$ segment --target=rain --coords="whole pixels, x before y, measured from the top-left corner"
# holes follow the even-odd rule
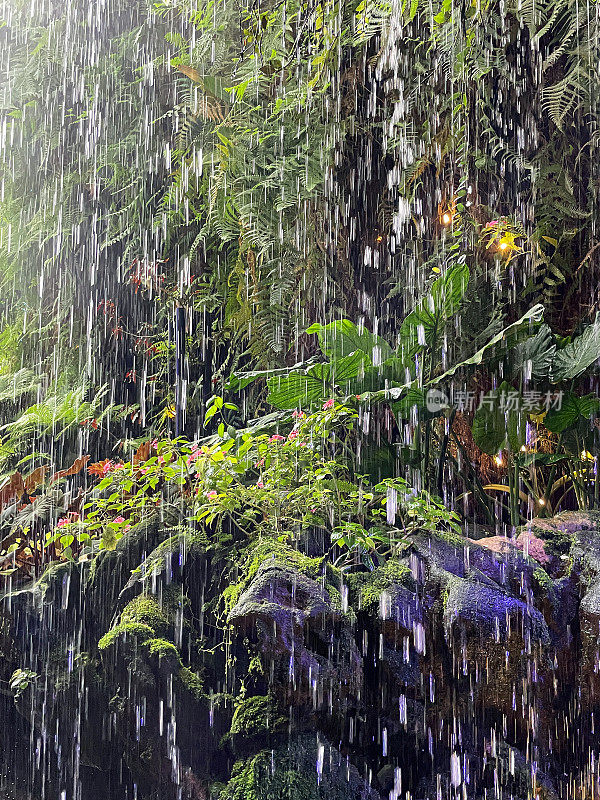
[[[591,0],[0,0],[0,800],[600,800],[600,245],[597,228],[600,194],[600,9]]]

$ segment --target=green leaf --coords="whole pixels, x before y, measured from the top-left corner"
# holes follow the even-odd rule
[[[583,333],[556,353],[552,367],[551,377],[554,382],[575,378],[583,372],[600,357],[600,311],[596,316],[594,323],[587,327]]]
[[[310,405],[323,398],[324,394],[323,382],[305,373],[297,372],[292,372],[286,375],[276,376],[267,379],[268,392],[267,401],[272,405],[280,409],[291,409],[303,405]]]
[[[497,389],[487,393],[475,414],[472,427],[473,438],[478,447],[487,454],[492,455],[506,448],[516,452],[526,443],[526,430],[528,414],[523,411],[523,403],[520,395],[508,382],[503,382]]]
[[[513,375],[519,374],[526,378],[532,377],[541,378],[549,376],[556,351],[556,344],[548,325],[543,324],[536,335],[516,345],[513,351],[515,359]]]
[[[341,386],[359,375],[369,363],[367,355],[362,351],[357,351],[345,357],[329,363],[316,364],[301,372],[297,371],[290,371],[287,375],[273,376],[266,381],[269,391],[267,401],[276,407],[282,409],[287,409],[310,406],[329,398],[335,393],[336,387]]]
[[[547,429],[554,433],[561,433],[566,430],[573,427],[581,420],[590,418],[596,414],[600,408],[600,399],[592,394],[587,395],[582,397],[578,397],[570,392],[566,392],[563,396],[561,401],[560,408],[550,409],[544,417],[544,424]]]
[[[343,319],[335,321],[326,325],[315,323],[308,328],[306,334],[317,334],[321,350],[328,358],[334,361],[345,357],[356,351],[361,351],[366,354],[372,364],[376,366],[392,356],[393,352],[391,347],[385,340],[363,328],[359,328],[351,321]]]
[[[306,368],[312,364],[317,360],[313,357],[290,367],[286,367],[277,369],[251,371],[235,373],[231,375],[225,385],[225,389],[229,391],[240,391],[255,381],[262,378],[267,378],[289,374],[291,370],[296,370]]]
[[[518,320],[505,328],[497,334],[472,356],[456,364],[440,375],[424,384],[423,389],[437,385],[451,377],[460,369],[469,366],[475,366],[481,363],[489,350],[504,340],[510,335],[520,330],[523,326],[541,321],[544,309],[541,304],[537,304]],[[361,396],[361,400],[373,402],[391,402],[400,400],[406,392],[415,387],[415,383],[411,382],[404,385],[367,393]]]
[[[401,346],[403,355],[407,356],[421,345],[433,346],[441,338],[445,324],[457,313],[463,300],[469,280],[469,270],[465,263],[452,267],[444,274],[433,282],[430,292],[419,302],[417,306],[403,321],[400,332]]]

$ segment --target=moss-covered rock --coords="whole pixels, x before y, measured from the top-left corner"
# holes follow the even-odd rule
[[[106,650],[113,645],[120,639],[126,640],[131,639],[141,643],[153,638],[155,632],[149,625],[138,622],[127,622],[118,624],[105,634],[98,642],[98,648],[101,650]]]
[[[285,724],[286,720],[278,711],[272,700],[269,696],[254,696],[243,699],[237,705],[233,716],[229,734],[233,737],[254,737],[271,732]]]
[[[357,605],[358,610],[363,609],[368,613],[377,615],[380,609],[381,597],[383,593],[393,591],[394,587],[403,587],[411,590],[415,590],[415,582],[411,570],[407,564],[396,559],[390,558],[382,565],[370,572],[357,573],[348,577],[348,582],[352,592],[353,600]]]
[[[138,622],[148,625],[156,635],[166,633],[169,626],[169,620],[165,612],[161,607],[155,597],[146,594],[140,596],[129,602],[121,614],[121,623],[134,622]]]
[[[292,738],[288,744],[279,746],[276,750],[262,750],[250,757],[238,760],[234,765],[230,779],[225,789],[220,791],[218,800],[307,800],[380,800],[380,795],[337,750],[325,740],[312,734]]]

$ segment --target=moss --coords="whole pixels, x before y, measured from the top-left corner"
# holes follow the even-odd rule
[[[163,635],[167,632],[169,625],[169,619],[155,598],[151,595],[143,594],[133,599],[125,608],[121,614],[121,623],[138,622],[149,626],[153,631],[155,635]]]
[[[314,579],[322,573],[324,559],[308,557],[286,544],[275,540],[266,538],[259,541],[250,551],[249,565],[245,574],[246,581],[250,581],[264,562],[271,559],[276,562],[293,568],[302,574]]]
[[[546,594],[550,594],[553,590],[553,584],[552,580],[545,570],[541,568],[537,568],[534,570],[533,577],[538,585]]]
[[[308,557],[286,544],[269,538],[265,538],[246,549],[242,570],[242,577],[238,582],[230,584],[222,593],[222,598],[227,614],[235,606],[244,590],[255,576],[261,566],[270,560],[275,563],[290,567],[302,574],[313,579],[318,578],[323,572],[324,559]]]
[[[153,550],[145,561],[132,572],[136,575],[142,575],[145,579],[164,570],[172,554],[178,552],[182,553],[197,549],[205,550],[208,542],[204,534],[187,531],[183,531],[171,536],[162,542]]]
[[[278,759],[273,770],[273,755],[271,750],[261,752],[249,758],[237,761],[234,765],[230,780],[225,789],[219,794],[219,800],[281,800],[292,797],[296,800],[319,800],[320,796],[316,779],[314,775],[306,776],[293,769],[289,769],[289,765]]]
[[[225,606],[226,613],[228,614],[238,601],[244,586],[244,580],[242,582],[230,585],[223,591],[222,596]]]
[[[361,608],[371,613],[375,613],[379,605],[382,592],[389,589],[394,585],[399,585],[414,591],[415,584],[410,568],[405,564],[393,559],[389,560],[369,573],[359,573],[348,577],[348,582],[353,594],[358,595]]]
[[[148,648],[151,655],[155,655],[161,658],[170,658],[175,659],[180,662],[180,656],[177,647],[171,642],[163,638],[153,638],[147,641],[143,644]]]
[[[233,717],[230,730],[230,736],[254,736],[271,731],[285,723],[286,719],[277,714],[271,700],[268,696],[255,696],[244,699],[237,705]]]
[[[101,650],[105,650],[114,644],[120,636],[135,638],[143,642],[153,638],[154,632],[152,628],[145,624],[137,622],[128,622],[126,623],[120,623],[109,631],[99,640],[98,647]]]
[[[541,525],[531,524],[526,525],[522,529],[543,540],[546,553],[558,557],[568,554],[576,538],[574,533],[561,529],[559,521],[560,515],[552,519],[542,521],[546,524]]]
[[[187,667],[182,667],[179,671],[178,676],[180,681],[196,700],[200,700],[204,695],[204,690],[203,683],[200,677],[190,669]]]

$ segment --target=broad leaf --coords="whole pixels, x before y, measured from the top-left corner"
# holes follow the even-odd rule
[[[400,332],[401,346],[403,356],[407,356],[411,353],[420,345],[434,346],[435,342],[441,338],[445,324],[450,319],[457,313],[464,297],[469,279],[469,271],[467,265],[463,264],[452,267],[443,275],[433,282],[430,292],[419,302],[417,306],[403,321]]]
[[[424,385],[424,389],[438,385],[454,375],[458,370],[467,366],[475,366],[481,363],[488,351],[527,324],[539,322],[542,318],[544,310],[542,304],[537,304],[518,320],[505,328],[497,334],[486,344],[472,356],[454,365],[441,375],[429,381]],[[415,381],[403,385],[367,393],[360,398],[374,403],[381,402],[391,402],[400,400],[411,388],[415,388]]]
[[[356,351],[361,351],[366,354],[373,365],[377,366],[392,356],[393,352],[387,341],[363,328],[359,328],[351,321],[343,319],[324,325],[316,322],[307,329],[307,334],[317,334],[321,350],[328,358],[334,361],[347,356]]]
[[[289,409],[301,406],[306,407],[330,398],[340,386],[347,386],[348,382],[357,377],[370,365],[367,355],[361,351],[357,351],[345,357],[332,362],[316,364],[303,371],[293,371],[285,375],[278,375],[270,377],[267,381],[269,392],[267,399],[269,403],[280,409]]]
[[[291,409],[300,406],[308,406],[324,398],[324,390],[323,381],[305,373],[297,372],[292,372],[286,375],[270,377],[267,381],[269,392],[266,400],[272,405],[281,409]]]
[[[504,382],[497,389],[487,393],[475,414],[472,427],[473,438],[478,447],[487,454],[492,455],[506,448],[516,452],[526,443],[527,413],[523,411],[523,404],[521,396],[508,383]]]
[[[600,408],[600,399],[592,394],[587,395],[582,397],[578,397],[570,391],[563,394],[559,408],[549,410],[544,417],[544,424],[547,429],[554,433],[561,433],[566,430],[575,426],[580,420],[589,419],[597,413]]]
[[[317,360],[313,357],[302,362],[299,362],[293,366],[273,369],[237,372],[230,376],[224,388],[228,391],[240,391],[255,381],[262,378],[268,378],[279,375],[288,375],[291,371],[305,369]]]
[[[556,353],[552,367],[551,377],[554,382],[575,378],[583,372],[592,364],[600,358],[600,313],[598,313],[593,324],[587,327],[583,333]]]
[[[514,364],[513,373],[516,377],[518,373],[522,378],[528,379],[532,377],[539,378],[547,377],[550,373],[556,351],[556,344],[548,325],[543,324],[536,335],[516,345],[513,351],[514,355]]]

